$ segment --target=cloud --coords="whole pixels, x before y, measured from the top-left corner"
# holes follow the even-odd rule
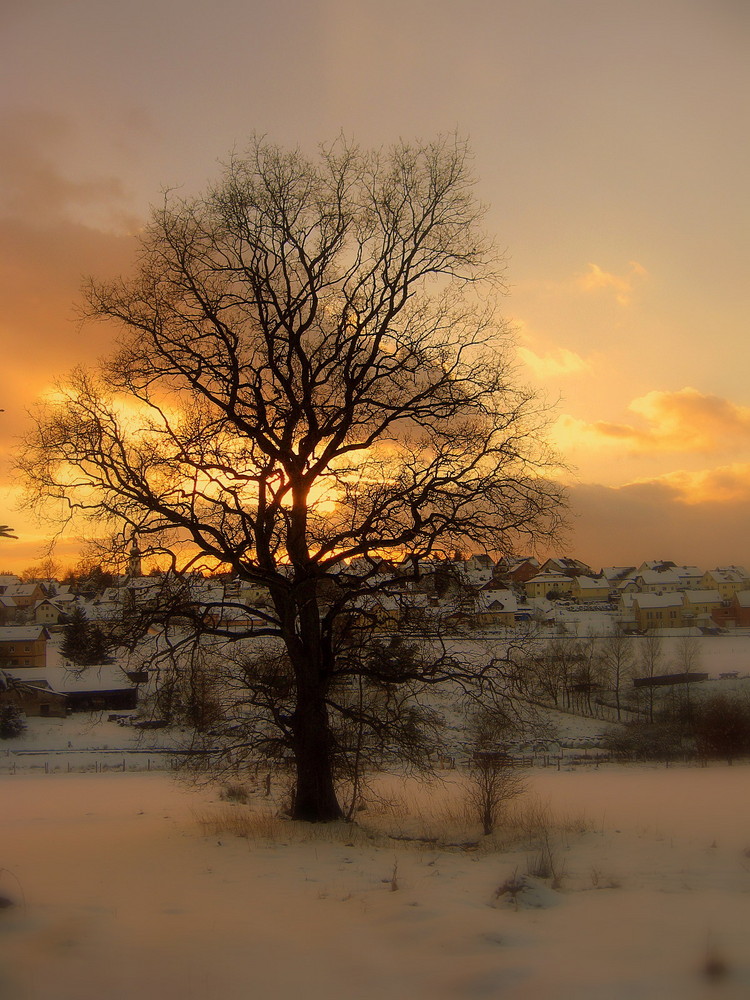
[[[687,502],[689,483],[665,478],[618,487],[609,487],[593,484],[578,484],[569,490],[573,524],[570,552],[597,568],[603,565],[636,565],[647,559],[670,559],[681,564],[695,564],[705,569],[724,564],[750,564],[750,536],[747,531],[747,511],[750,498],[750,465],[706,473],[703,485],[707,489],[705,495],[692,494],[692,502]],[[731,483],[733,492],[719,493],[721,487]]]
[[[566,348],[560,348],[542,355],[538,354],[527,347],[520,347],[517,352],[520,358],[532,371],[537,378],[555,378],[591,372],[591,363],[576,353]]]
[[[683,504],[692,505],[710,503],[715,505],[750,504],[750,463],[735,463],[731,465],[696,471],[680,470],[630,484],[626,488],[634,489],[643,486],[661,486],[669,489],[674,500]]]
[[[641,453],[698,453],[707,454],[734,451],[739,447],[750,447],[750,408],[739,405],[718,396],[702,393],[690,386],[675,392],[651,392],[632,401],[627,408],[643,420],[643,425],[599,422],[590,425],[590,429],[602,438],[627,443],[632,450]]]
[[[125,209],[128,193],[121,179],[114,176],[94,176],[72,179],[58,165],[68,148],[74,148],[80,139],[72,122],[63,116],[41,111],[24,111],[0,115],[0,147],[4,151],[0,161],[0,214],[45,227],[52,222],[73,218],[82,211],[101,217],[104,222],[121,229],[128,221]]]
[[[595,263],[590,263],[588,272],[577,277],[575,283],[578,288],[587,293],[594,293],[609,290],[613,292],[617,303],[623,307],[628,306],[630,302],[636,282],[647,278],[647,271],[642,265],[632,260],[629,264],[629,271],[623,275],[618,275],[604,270]]]
[[[0,116],[0,299],[0,339],[3,345],[3,362],[0,368],[0,406],[5,411],[0,418],[0,482],[8,477],[1,460],[11,449],[13,436],[23,432],[27,424],[26,410],[43,389],[77,364],[85,364],[108,352],[114,332],[101,325],[79,329],[75,314],[82,280],[89,273],[104,278],[128,271],[133,262],[135,246],[127,231],[124,188],[116,178],[98,176],[70,181],[56,165],[55,154],[77,140],[75,130],[65,117],[39,112]]]
[[[632,401],[627,408],[639,419],[631,423],[604,421],[588,422],[564,413],[558,420],[553,435],[557,447],[565,453],[596,450],[633,457],[656,457],[670,454],[677,455],[712,456],[731,455],[738,460],[746,451],[750,458],[750,408],[715,395],[702,393],[694,388],[687,387],[675,392],[653,391]]]

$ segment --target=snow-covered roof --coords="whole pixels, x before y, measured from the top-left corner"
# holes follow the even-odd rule
[[[642,572],[638,573],[637,578],[641,580],[644,585],[666,585],[670,584],[677,585],[680,581],[676,573],[672,569],[661,571],[647,569]]]
[[[684,597],[685,601],[690,604],[695,604],[720,603],[722,599],[718,591],[714,589],[712,590],[700,590],[684,591]]]
[[[700,579],[704,574],[703,570],[696,566],[677,566],[673,568],[675,573],[680,579],[689,578],[693,578]]]
[[[618,567],[606,567],[602,569],[602,575],[611,585],[618,582],[625,580],[633,579],[636,572],[636,568],[632,566]]]
[[[740,567],[726,567],[724,568],[718,568],[709,572],[707,575],[717,583],[741,583],[748,579],[746,571]]]
[[[11,584],[6,588],[5,593],[8,596],[20,597],[33,595],[37,590],[41,590],[40,586],[35,583],[28,583],[26,584],[20,583],[18,584]]]
[[[678,607],[682,605],[682,594],[633,594],[633,604],[638,606],[641,609],[652,609],[672,607]]]
[[[98,691],[129,690],[135,688],[134,684],[117,664],[110,664],[74,669],[50,666],[42,668],[24,668],[21,678],[25,683],[38,684],[46,684],[50,689],[59,693]],[[16,676],[12,669],[6,673]]]
[[[511,590],[505,589],[488,589],[484,588],[477,596],[477,607],[480,611],[501,610],[510,613],[515,613],[518,605],[516,596]]]
[[[34,641],[44,638],[49,638],[49,633],[44,625],[33,625],[31,626],[6,626],[0,627],[0,641],[8,641],[27,642]]]
[[[596,589],[609,592],[610,586],[609,581],[605,578],[595,578],[587,576],[579,576],[575,578],[579,587],[583,589]]]

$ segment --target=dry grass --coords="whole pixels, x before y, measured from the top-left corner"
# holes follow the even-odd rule
[[[196,814],[195,818],[203,834],[207,836],[229,835],[250,840],[264,840],[277,841],[287,838],[289,831],[290,823],[268,809],[258,809],[251,807],[240,807],[229,805],[207,808]]]
[[[367,839],[363,831],[353,824],[344,822],[321,824],[300,823],[290,820],[271,804],[251,802],[247,805],[219,805],[205,808],[194,814],[195,821],[204,836],[232,836],[254,842],[286,844],[293,842],[322,841],[352,845]]]
[[[249,800],[250,794],[246,785],[238,782],[230,782],[221,787],[220,798],[224,801],[234,803],[247,804]]]
[[[482,836],[476,813],[466,795],[466,786],[460,773],[454,772],[450,778],[427,783],[410,779],[385,778],[370,785],[364,807],[358,811],[356,821],[327,824],[296,823],[285,817],[282,789],[276,798],[251,798],[244,804],[233,794],[220,793],[224,803],[205,808],[195,817],[203,835],[234,836],[252,841],[281,842],[323,841],[423,848],[426,844],[441,849],[457,849],[496,853],[526,848],[530,852],[529,869],[551,871],[551,878],[561,877],[562,868],[557,853],[567,834],[580,834],[590,828],[583,817],[554,816],[548,806],[532,796],[524,795],[504,809],[496,829],[489,836]]]

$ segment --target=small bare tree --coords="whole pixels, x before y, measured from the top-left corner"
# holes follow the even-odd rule
[[[639,650],[639,668],[642,676],[648,679],[648,719],[651,724],[654,720],[655,680],[661,667],[663,659],[663,645],[661,636],[651,629],[641,640]]]
[[[632,638],[615,625],[609,634],[605,636],[602,642],[601,651],[603,663],[608,675],[609,682],[614,693],[617,718],[621,722],[621,690],[626,681],[631,677],[634,665],[633,642]]]
[[[513,760],[508,749],[508,737],[515,727],[515,721],[501,711],[490,709],[482,709],[475,714],[472,723],[473,734],[471,759],[469,765],[469,782],[467,797],[470,810],[480,820],[484,836],[492,833],[503,810],[509,801],[526,791],[527,784],[523,772]]]
[[[685,713],[689,724],[692,717],[692,709],[690,688],[691,682],[691,675],[696,673],[700,669],[701,659],[701,650],[697,636],[683,635],[678,640],[676,647],[674,665],[678,671],[684,674],[685,704]]]

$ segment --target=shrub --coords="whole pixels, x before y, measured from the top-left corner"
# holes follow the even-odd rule
[[[739,756],[750,753],[750,704],[746,700],[722,694],[717,694],[703,699],[694,709],[692,725],[697,747],[704,756],[714,756],[723,757],[729,761]]]
[[[247,804],[249,797],[248,790],[245,785],[238,783],[228,783],[221,788],[220,797],[223,801],[234,803]]]
[[[27,728],[25,717],[15,705],[8,704],[0,707],[0,739],[6,740],[20,736]]]

